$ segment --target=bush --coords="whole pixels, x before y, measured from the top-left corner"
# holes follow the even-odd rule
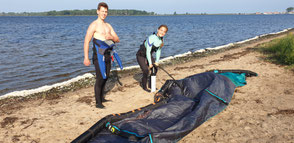
[[[276,61],[281,64],[289,65],[293,65],[294,63],[294,35],[292,34],[290,34],[285,37],[281,39],[273,41],[272,43],[265,47],[265,48],[263,51],[270,54],[270,58],[274,59]]]

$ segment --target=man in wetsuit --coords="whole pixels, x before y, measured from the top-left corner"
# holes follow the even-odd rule
[[[108,12],[108,6],[106,3],[102,2],[98,4],[97,12],[98,16],[98,18],[89,25],[84,41],[84,62],[83,62],[85,66],[90,66],[91,63],[89,59],[89,44],[92,38],[102,41],[109,40],[111,40],[116,43],[120,42],[119,38],[110,24],[105,22],[104,20],[106,19]],[[103,96],[104,87],[107,80],[107,78],[103,79],[102,75],[97,58],[97,53],[95,47],[93,49],[93,64],[95,65],[96,75],[96,81],[94,89],[95,93],[96,105],[97,108],[104,108],[104,106],[101,102],[106,101]],[[110,53],[111,52],[107,51],[104,53],[106,69],[106,73],[107,77],[109,76],[111,65],[111,60]]]

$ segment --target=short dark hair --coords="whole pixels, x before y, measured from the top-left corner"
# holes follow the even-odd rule
[[[98,5],[97,10],[100,10],[101,7],[105,7],[108,11],[108,5],[104,2],[100,2]]]
[[[168,30],[168,29],[167,25],[161,25],[157,28],[160,29],[161,27],[165,27],[167,29],[166,33]]]

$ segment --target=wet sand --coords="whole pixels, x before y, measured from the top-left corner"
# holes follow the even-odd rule
[[[258,77],[253,77],[247,78],[247,85],[237,88],[230,104],[226,109],[206,122],[182,139],[179,143],[208,142],[230,143],[251,142],[285,142],[289,143],[294,142],[294,78],[294,71],[286,69],[284,66],[274,64],[264,60],[265,56],[256,51],[256,47],[261,44],[286,35],[286,33],[282,33],[240,44],[228,50],[221,50],[217,52],[209,52],[175,60],[163,67],[175,78],[181,79],[191,75],[214,69],[237,69],[250,70],[258,73]],[[153,97],[154,93],[147,93],[141,89],[139,82],[142,75],[139,70],[135,70],[128,73],[119,73],[120,79],[124,86],[120,86],[115,80],[108,81],[106,99],[112,101],[104,103],[106,109],[99,109],[95,108],[95,101],[94,97],[93,86],[90,86],[63,93],[58,92],[38,97],[1,99],[0,104],[0,143],[21,142],[45,143],[70,142],[81,134],[99,120],[107,115],[114,113],[122,113],[145,106],[153,102]],[[160,69],[157,76],[157,88],[159,89],[170,77]]]

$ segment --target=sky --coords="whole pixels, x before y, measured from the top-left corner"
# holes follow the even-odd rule
[[[285,12],[288,7],[294,7],[294,0],[106,0],[102,1],[98,0],[0,0],[0,12],[42,12],[54,10],[58,11],[63,10],[72,10],[77,9],[81,10],[86,9],[96,9],[99,2],[106,2],[110,9],[129,9],[144,10],[148,12],[154,12],[158,14],[173,14],[175,11],[177,14],[192,13],[206,13],[210,14],[217,13],[244,13],[267,12]]]

